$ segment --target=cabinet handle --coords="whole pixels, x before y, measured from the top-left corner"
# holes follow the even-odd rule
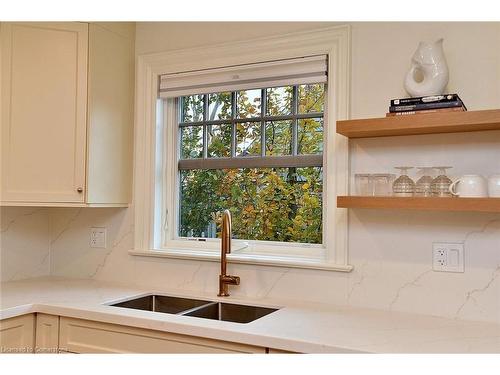
[[[75,190],[79,193],[82,193],[83,192],[83,188],[81,187],[79,187]]]

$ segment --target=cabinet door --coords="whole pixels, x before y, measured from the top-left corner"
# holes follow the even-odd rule
[[[50,315],[37,313],[36,320],[36,340],[35,353],[58,353],[59,349],[59,316]]]
[[[0,353],[32,353],[34,345],[34,314],[30,314],[3,320],[0,320]]]
[[[110,30],[106,25],[89,23],[88,118],[87,187],[87,204],[126,204],[131,201],[132,170],[134,91],[134,39]],[[136,30],[132,24],[128,29]]]
[[[61,317],[60,322],[60,340],[59,344],[61,349],[75,353],[175,353],[179,354],[188,353],[266,353],[264,348],[241,344],[171,333],[105,323],[85,320]]]
[[[38,202],[42,203],[65,202],[84,203],[86,142],[87,62],[88,38],[88,25],[83,23],[1,23],[2,48],[1,89],[1,124],[2,136],[1,153],[2,163],[1,202]]]

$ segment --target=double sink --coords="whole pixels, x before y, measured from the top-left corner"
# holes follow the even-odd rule
[[[248,323],[279,310],[274,308],[237,304],[211,301],[170,296],[156,295],[153,294],[127,300],[113,304],[111,306],[165,313],[194,317],[223,321],[239,323]]]

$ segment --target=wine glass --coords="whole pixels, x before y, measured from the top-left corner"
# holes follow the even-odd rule
[[[452,182],[450,178],[446,176],[446,170],[453,167],[447,166],[438,166],[433,168],[438,170],[438,177],[434,178],[431,184],[431,191],[434,196],[445,197],[451,196],[451,193],[449,191],[449,187]]]
[[[432,195],[431,185],[434,179],[431,175],[434,168],[426,166],[427,167],[417,167],[417,169],[421,170],[423,174],[423,176],[418,179],[416,183],[415,190],[415,195],[419,196],[428,197]]]
[[[394,168],[401,171],[401,175],[394,181],[393,186],[393,195],[401,197],[409,197],[413,196],[415,189],[415,184],[413,180],[407,175],[407,171],[414,167],[403,166]]]

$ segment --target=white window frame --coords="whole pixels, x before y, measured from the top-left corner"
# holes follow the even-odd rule
[[[348,262],[347,225],[347,209],[336,207],[337,195],[346,195],[348,190],[348,147],[347,138],[337,134],[335,128],[336,120],[349,119],[350,45],[350,27],[346,25],[253,40],[178,51],[138,56],[137,67],[135,145],[134,190],[135,241],[131,255],[180,258],[213,261],[219,261],[220,240],[192,241],[177,238],[176,228],[177,212],[173,209],[178,189],[177,165],[178,155],[177,132],[177,113],[173,100],[158,100],[158,84],[160,75],[189,71],[324,54],[328,55],[328,77],[324,119],[325,124],[323,162],[324,184],[323,217],[323,245],[233,240],[233,253],[227,256],[230,263],[243,263],[349,272],[353,268]],[[160,234],[166,229],[166,237]]]

